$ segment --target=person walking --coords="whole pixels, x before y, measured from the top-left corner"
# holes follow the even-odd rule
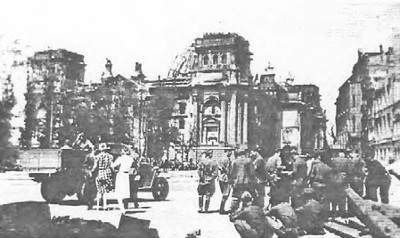
[[[230,185],[228,182],[228,175],[230,171],[231,167],[233,152],[232,150],[226,150],[226,157],[220,160],[218,164],[218,177],[219,185],[222,195],[222,197],[220,205],[220,211],[219,209],[220,214],[225,214],[229,213],[225,210],[225,204],[229,196],[230,192]]]
[[[115,168],[119,166],[119,168],[116,176],[115,187],[115,193],[117,197],[118,204],[123,215],[126,212],[124,206],[124,199],[126,199],[130,197],[130,189],[129,172],[131,168],[133,163],[133,159],[130,155],[129,149],[125,147],[122,151],[121,156],[116,159],[112,164],[113,165],[111,166]]]
[[[97,193],[97,209],[100,210],[100,200],[104,201],[101,208],[107,208],[107,195],[112,189],[113,184],[112,181],[112,171],[111,167],[112,159],[112,155],[111,155],[105,151],[109,148],[106,143],[99,144],[99,149],[100,153],[96,156],[95,161],[94,167],[92,169],[92,174],[97,173],[96,181]]]
[[[231,212],[235,212],[239,207],[240,201],[242,194],[246,191],[250,192],[255,197],[254,191],[255,177],[255,170],[253,162],[248,156],[247,150],[240,150],[235,154],[236,158],[232,164],[232,168],[229,175],[229,181],[233,186],[231,206]]]
[[[204,157],[200,161],[198,170],[199,178],[199,184],[197,189],[199,197],[199,208],[198,212],[200,213],[204,212],[208,212],[210,203],[210,200],[213,195],[215,191],[215,180],[218,175],[218,167],[215,161],[212,160],[212,151],[210,150],[203,154]],[[204,196],[205,198],[204,210],[203,211]]]

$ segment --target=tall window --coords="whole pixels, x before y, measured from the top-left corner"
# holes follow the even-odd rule
[[[185,114],[186,106],[186,104],[184,103],[179,103],[179,110],[180,114]]]
[[[214,55],[213,56],[213,63],[214,65],[218,64],[218,55],[216,54]]]
[[[353,108],[356,107],[356,96],[354,95],[352,95],[352,106]]]
[[[354,115],[352,118],[352,131],[355,132],[356,130],[356,119]]]
[[[209,59],[208,55],[204,55],[203,61],[203,65],[208,65],[209,61]]]
[[[222,64],[227,64],[227,55],[226,54],[222,54],[222,60],[221,58]]]
[[[185,129],[185,120],[184,119],[180,119],[179,122],[179,129]]]

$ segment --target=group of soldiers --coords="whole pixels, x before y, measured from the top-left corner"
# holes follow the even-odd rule
[[[215,191],[215,181],[218,181],[222,196],[219,210],[220,214],[228,214],[236,229],[242,237],[271,237],[274,233],[281,237],[297,237],[303,234],[324,234],[323,225],[330,216],[348,216],[350,212],[346,203],[346,189],[350,187],[361,196],[374,201],[378,201],[377,190],[379,189],[381,203],[389,203],[390,176],[383,165],[370,154],[361,156],[355,151],[347,155],[342,151],[336,156],[328,156],[324,153],[318,153],[299,155],[295,149],[290,147],[276,150],[273,156],[264,159],[257,149],[249,150],[241,150],[237,148],[233,150],[226,150],[226,157],[215,160],[211,150],[203,153],[198,166],[199,180],[198,190],[199,198],[199,213],[209,212],[210,200]],[[225,204],[231,194],[230,210],[225,210]],[[266,193],[266,187],[270,198],[268,204],[264,204]]]

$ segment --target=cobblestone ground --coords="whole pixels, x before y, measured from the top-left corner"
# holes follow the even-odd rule
[[[170,193],[166,201],[157,202],[153,201],[151,194],[142,192],[138,195],[143,200],[140,204],[140,208],[135,209],[131,203],[127,215],[138,218],[151,220],[151,227],[158,229],[159,234],[161,238],[184,238],[187,234],[201,229],[201,238],[208,238],[214,237],[223,238],[239,238],[239,236],[230,222],[227,215],[220,215],[217,211],[221,197],[217,187],[216,193],[212,199],[210,208],[213,213],[205,214],[201,214],[197,213],[197,206],[196,177],[195,172],[170,172]],[[25,201],[42,201],[44,202],[40,194],[40,185],[30,180],[25,172],[9,172],[0,174],[0,187],[2,191],[0,194],[0,204],[2,204]],[[105,211],[87,210],[86,207],[78,204],[75,197],[68,197],[62,205],[50,205],[52,216],[69,216],[72,218],[94,219],[117,224],[119,220],[119,210]],[[390,193],[391,204],[395,205],[400,207],[400,181],[393,177]],[[321,237],[336,237],[330,233]],[[110,205],[115,208],[118,206],[114,203]]]

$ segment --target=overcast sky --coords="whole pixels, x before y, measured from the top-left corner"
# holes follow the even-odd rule
[[[150,78],[165,77],[175,57],[205,32],[235,32],[245,37],[250,43],[250,48],[254,55],[252,65],[252,74],[262,73],[267,63],[271,62],[280,76],[284,78],[290,72],[295,78],[295,83],[311,83],[320,87],[322,96],[322,105],[328,112],[330,123],[334,123],[335,108],[334,103],[338,93],[337,88],[350,76],[352,67],[357,59],[357,50],[377,51],[380,43],[387,48],[393,34],[400,31],[400,1],[387,0],[383,1],[299,0],[288,1],[274,0],[247,1],[231,0],[222,1],[212,0],[187,0],[95,1],[71,0],[67,1],[41,0],[30,1],[1,0],[0,34],[23,39],[37,49],[63,48],[83,54],[87,64],[86,81],[97,81],[103,70],[106,58],[110,58],[114,66],[114,74],[131,75],[134,69],[134,61],[142,62],[144,73]]]

